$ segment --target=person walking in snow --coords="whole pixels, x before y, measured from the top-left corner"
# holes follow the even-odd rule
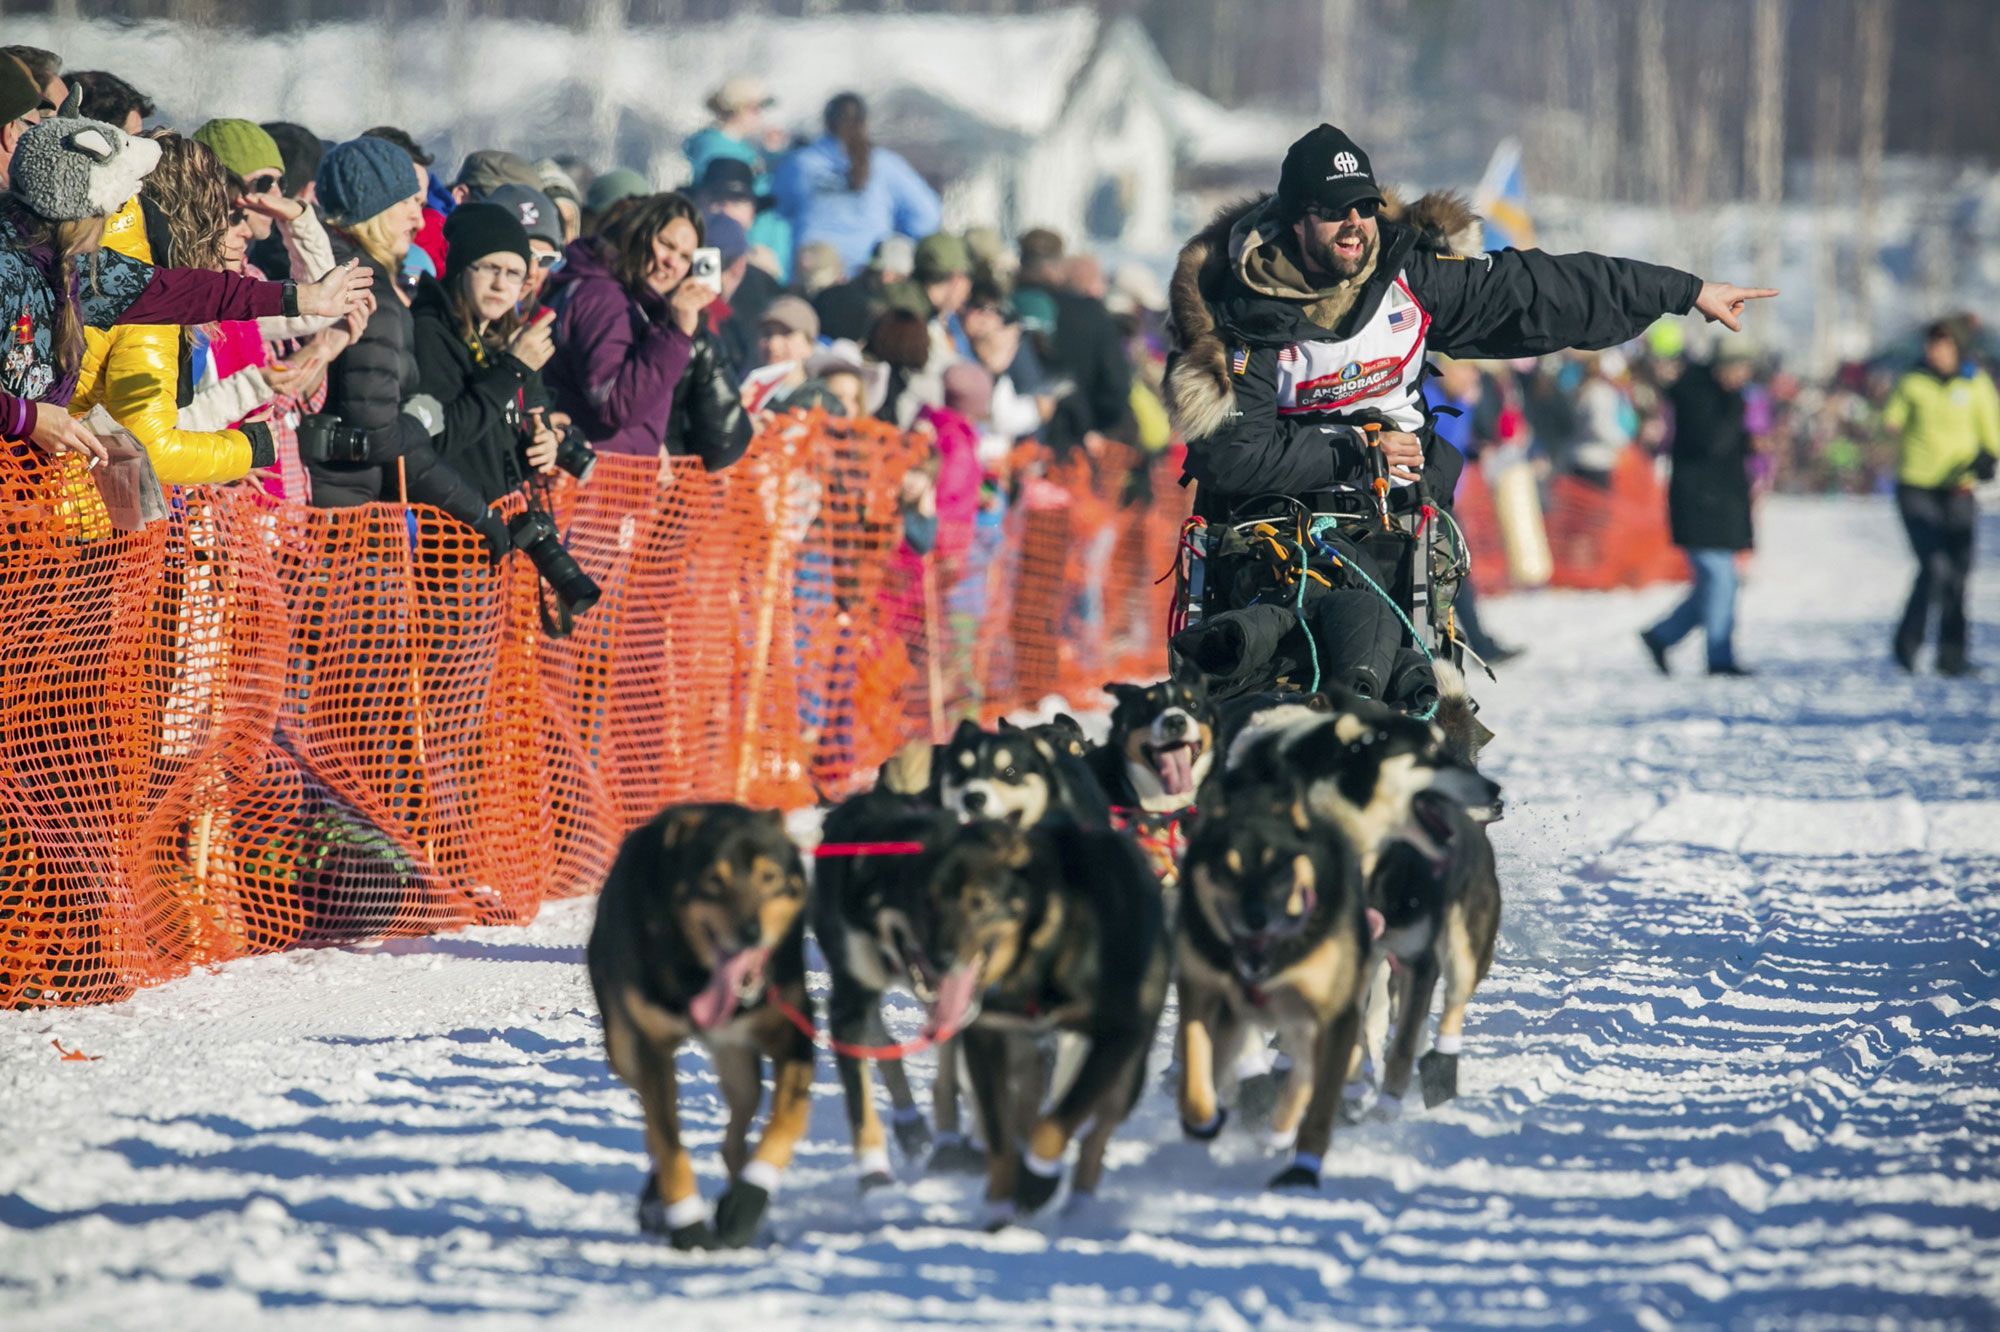
[[[1977,512],[1973,481],[1993,479],[2000,454],[2000,398],[1990,375],[1968,363],[1962,325],[1943,319],[1926,329],[1922,360],[1897,383],[1882,413],[1885,424],[1899,435],[1896,503],[1920,567],[1893,642],[1894,657],[1903,670],[1913,672],[1927,633],[1933,604],[1938,605],[1937,671],[1950,677],[1977,673],[1968,657],[1969,625],[1964,599],[1972,565]]]
[[[1753,547],[1753,528],[1749,463],[1754,453],[1744,394],[1754,371],[1755,352],[1740,343],[1723,347],[1711,364],[1689,364],[1666,391],[1672,422],[1672,468],[1668,494],[1670,528],[1674,543],[1684,550],[1694,577],[1689,596],[1663,619],[1641,632],[1641,640],[1661,674],[1669,673],[1666,652],[1700,625],[1705,633],[1708,675],[1740,677],[1754,674],[1737,662],[1733,645],[1738,554]]]

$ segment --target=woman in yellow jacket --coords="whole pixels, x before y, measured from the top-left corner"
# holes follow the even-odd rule
[[[246,422],[239,428],[197,432],[178,428],[184,358],[181,327],[162,325],[124,325],[105,330],[85,329],[86,351],[71,411],[81,417],[99,404],[144,447],[161,482],[185,485],[234,481],[277,461],[270,427],[261,422]],[[103,246],[144,262],[221,269],[229,206],[225,180],[207,149],[189,140],[163,134],[161,162],[138,195],[106,219]]]
[[[1965,373],[1963,335],[1956,321],[1944,320],[1926,329],[1922,363],[1899,380],[1884,408],[1883,422],[1900,436],[1896,501],[1920,567],[1893,642],[1894,657],[1904,670],[1914,672],[1935,602],[1938,606],[1937,671],[1946,676],[1972,675],[1977,670],[1967,655],[1969,628],[1965,607],[1967,582],[1972,568],[1976,519],[1974,480],[1991,480],[2000,461],[2000,393],[1983,369]]]

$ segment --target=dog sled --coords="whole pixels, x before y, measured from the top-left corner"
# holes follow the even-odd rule
[[[1376,473],[1370,489],[1321,492],[1306,498],[1262,494],[1237,505],[1223,522],[1194,517],[1184,525],[1172,574],[1177,582],[1169,638],[1172,657],[1200,670],[1219,699],[1269,691],[1313,693],[1335,685],[1427,720],[1438,705],[1437,661],[1462,671],[1467,657],[1477,660],[1458,632],[1452,603],[1471,572],[1470,548],[1449,509],[1429,499],[1422,484],[1392,488],[1375,449]]]

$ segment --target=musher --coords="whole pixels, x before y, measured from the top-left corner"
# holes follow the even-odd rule
[[[1324,123],[1290,146],[1275,194],[1228,208],[1181,250],[1171,289],[1172,350],[1168,406],[1189,447],[1183,483],[1197,483],[1194,509],[1209,558],[1193,612],[1212,616],[1256,602],[1269,623],[1240,626],[1227,651],[1198,662],[1248,688],[1289,672],[1277,635],[1285,608],[1317,633],[1292,678],[1345,677],[1347,666],[1372,656],[1372,664],[1344,682],[1408,706],[1422,693],[1392,688],[1396,654],[1419,642],[1457,657],[1448,609],[1429,620],[1428,588],[1434,580],[1442,602],[1462,562],[1448,541],[1434,558],[1410,558],[1436,536],[1435,506],[1449,504],[1464,459],[1435,433],[1421,387],[1427,350],[1464,358],[1505,359],[1611,346],[1638,336],[1662,314],[1695,311],[1736,331],[1746,302],[1778,293],[1713,282],[1671,268],[1601,255],[1481,250],[1479,220],[1458,194],[1434,191],[1408,207],[1378,186],[1367,154],[1342,131]],[[1356,626],[1353,610],[1374,604],[1374,627]],[[1261,670],[1234,657],[1262,650],[1270,658]],[[1385,606],[1391,598],[1414,626],[1403,625]]]

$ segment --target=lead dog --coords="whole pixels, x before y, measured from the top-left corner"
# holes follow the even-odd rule
[[[604,885],[587,948],[588,973],[603,1019],[609,1063],[640,1096],[653,1171],[640,1195],[640,1227],[666,1236],[680,1250],[745,1244],[753,1235],[807,1125],[814,1045],[766,996],[774,994],[810,1023],[803,950],[806,879],[800,858],[778,815],[727,804],[690,804],[667,809],[625,839]],[[679,1131],[675,1052],[688,1040],[700,1041],[712,1058],[729,1115],[721,1153],[730,1183],[714,1207],[713,1227]],[[771,1114],[753,1155],[747,1137],[762,1094],[761,1059],[771,1061],[773,1090]]]
[[[1035,1211],[1055,1196],[1069,1144],[1086,1125],[1072,1179],[1073,1194],[1091,1195],[1099,1185],[1107,1141],[1133,1108],[1143,1085],[1146,1057],[1168,986],[1168,949],[1158,888],[1137,849],[1122,833],[1059,823],[1023,830],[988,821],[963,827],[942,855],[929,893],[910,905],[940,978],[931,1022],[940,1029],[963,1030],[961,1041],[987,1144],[987,1200],[998,1216]],[[1051,1032],[1084,1038],[1088,1050],[1049,1110],[1040,1110],[1042,1083],[1037,1038]]]
[[[1314,818],[1301,795],[1285,798],[1233,804],[1225,816],[1202,812],[1184,859],[1176,947],[1180,1025],[1176,1048],[1182,1075],[1179,1102],[1183,1129],[1191,1138],[1213,1139],[1227,1116],[1222,1101],[1246,1037],[1275,1033],[1291,1064],[1267,1129],[1272,1144],[1293,1146],[1292,1164],[1270,1181],[1271,1188],[1318,1187],[1320,1164],[1328,1149],[1360,1020],[1359,1002],[1371,935],[1358,854],[1339,829]]]
[[[890,989],[905,990],[927,1005],[936,1001],[935,975],[928,973],[902,904],[911,892],[927,889],[938,853],[960,824],[954,815],[919,798],[875,790],[851,798],[829,812],[823,824],[822,850],[839,852],[816,860],[812,897],[812,925],[830,973],[829,1028],[836,1041],[852,1046],[887,1047],[890,1043],[880,1014],[883,994]],[[931,1133],[915,1103],[901,1059],[857,1058],[835,1049],[862,1187],[868,1189],[893,1183],[883,1126],[874,1102],[871,1073],[878,1069],[895,1111],[894,1129],[900,1151],[913,1161],[926,1157],[932,1145]],[[954,1135],[958,1127],[955,1087],[943,1076],[936,1109],[941,1130]]]

